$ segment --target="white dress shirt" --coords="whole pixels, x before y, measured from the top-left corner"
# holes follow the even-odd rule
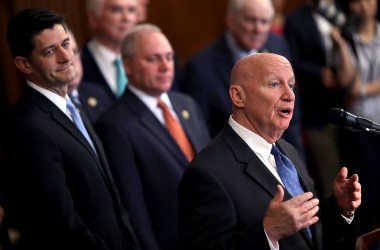
[[[89,51],[90,51],[94,58],[102,74],[105,78],[108,84],[112,91],[116,94],[117,92],[117,84],[116,79],[117,71],[114,62],[116,58],[120,57],[120,55],[116,54],[111,50],[103,45],[98,41],[96,39],[92,39],[88,44]]]

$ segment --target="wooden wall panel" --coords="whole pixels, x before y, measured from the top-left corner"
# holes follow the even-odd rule
[[[168,37],[183,63],[190,55],[208,45],[219,36],[220,36],[224,29],[224,16],[227,4],[227,0],[193,0],[181,1],[177,0],[155,1],[151,1],[148,15],[150,20],[147,20],[160,26]]]
[[[150,0],[148,15],[148,21],[159,26],[168,37],[172,44],[182,64],[193,54],[208,45],[220,36],[224,29],[224,18],[228,0]],[[11,17],[16,13],[28,7],[44,7],[49,8],[64,15],[68,24],[75,34],[80,46],[83,46],[85,42],[90,36],[85,9],[85,0],[0,0],[0,52],[2,56],[0,63],[0,80],[4,78],[5,101],[8,105],[13,103],[19,98],[24,81],[20,73],[16,70],[11,56],[5,40],[6,27]],[[286,5],[286,11],[293,9],[305,0],[287,0]]]
[[[14,13],[17,13],[22,10],[27,8],[34,7],[42,7],[50,9],[56,11],[64,16],[66,21],[75,34],[79,44],[83,44],[86,38],[88,38],[90,34],[87,24],[87,20],[85,10],[85,0],[13,0],[13,5]]]

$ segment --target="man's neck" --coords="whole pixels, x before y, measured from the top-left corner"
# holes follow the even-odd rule
[[[118,54],[122,53],[120,51],[120,43],[116,43],[113,41],[104,37],[103,37],[100,36],[95,38],[96,41],[110,50],[116,54],[120,55]]]

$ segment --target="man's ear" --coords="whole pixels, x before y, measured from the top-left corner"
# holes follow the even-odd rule
[[[229,90],[230,94],[230,98],[231,98],[233,104],[238,107],[244,107],[245,103],[245,99],[246,99],[244,90],[241,86],[235,85],[231,85]]]
[[[27,75],[30,75],[32,72],[32,67],[28,60],[25,57],[17,56],[14,58],[14,62],[17,68],[22,72]]]
[[[123,64],[124,70],[127,76],[129,76],[130,75],[132,71],[132,66],[131,68],[132,62],[132,60],[128,58],[123,58]]]

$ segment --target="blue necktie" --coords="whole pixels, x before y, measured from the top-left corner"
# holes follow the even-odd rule
[[[74,123],[84,136],[87,140],[95,152],[96,152],[94,145],[86,129],[79,113],[73,102],[69,99],[67,99],[67,104],[66,106],[69,112]]]
[[[279,175],[285,187],[288,191],[293,197],[304,193],[304,191],[300,183],[297,171],[293,164],[285,155],[280,152],[278,148],[274,145],[272,147],[271,154],[274,156],[278,172]],[[309,227],[307,227],[307,230],[311,239],[311,235],[312,237],[311,231]]]
[[[116,67],[116,77],[117,91],[116,95],[119,97],[122,95],[128,82],[122,63],[121,59],[119,57],[114,60],[114,63]]]
[[[78,95],[68,94],[70,98],[75,104],[76,105],[80,107],[82,107],[82,105],[79,99],[79,96]]]

